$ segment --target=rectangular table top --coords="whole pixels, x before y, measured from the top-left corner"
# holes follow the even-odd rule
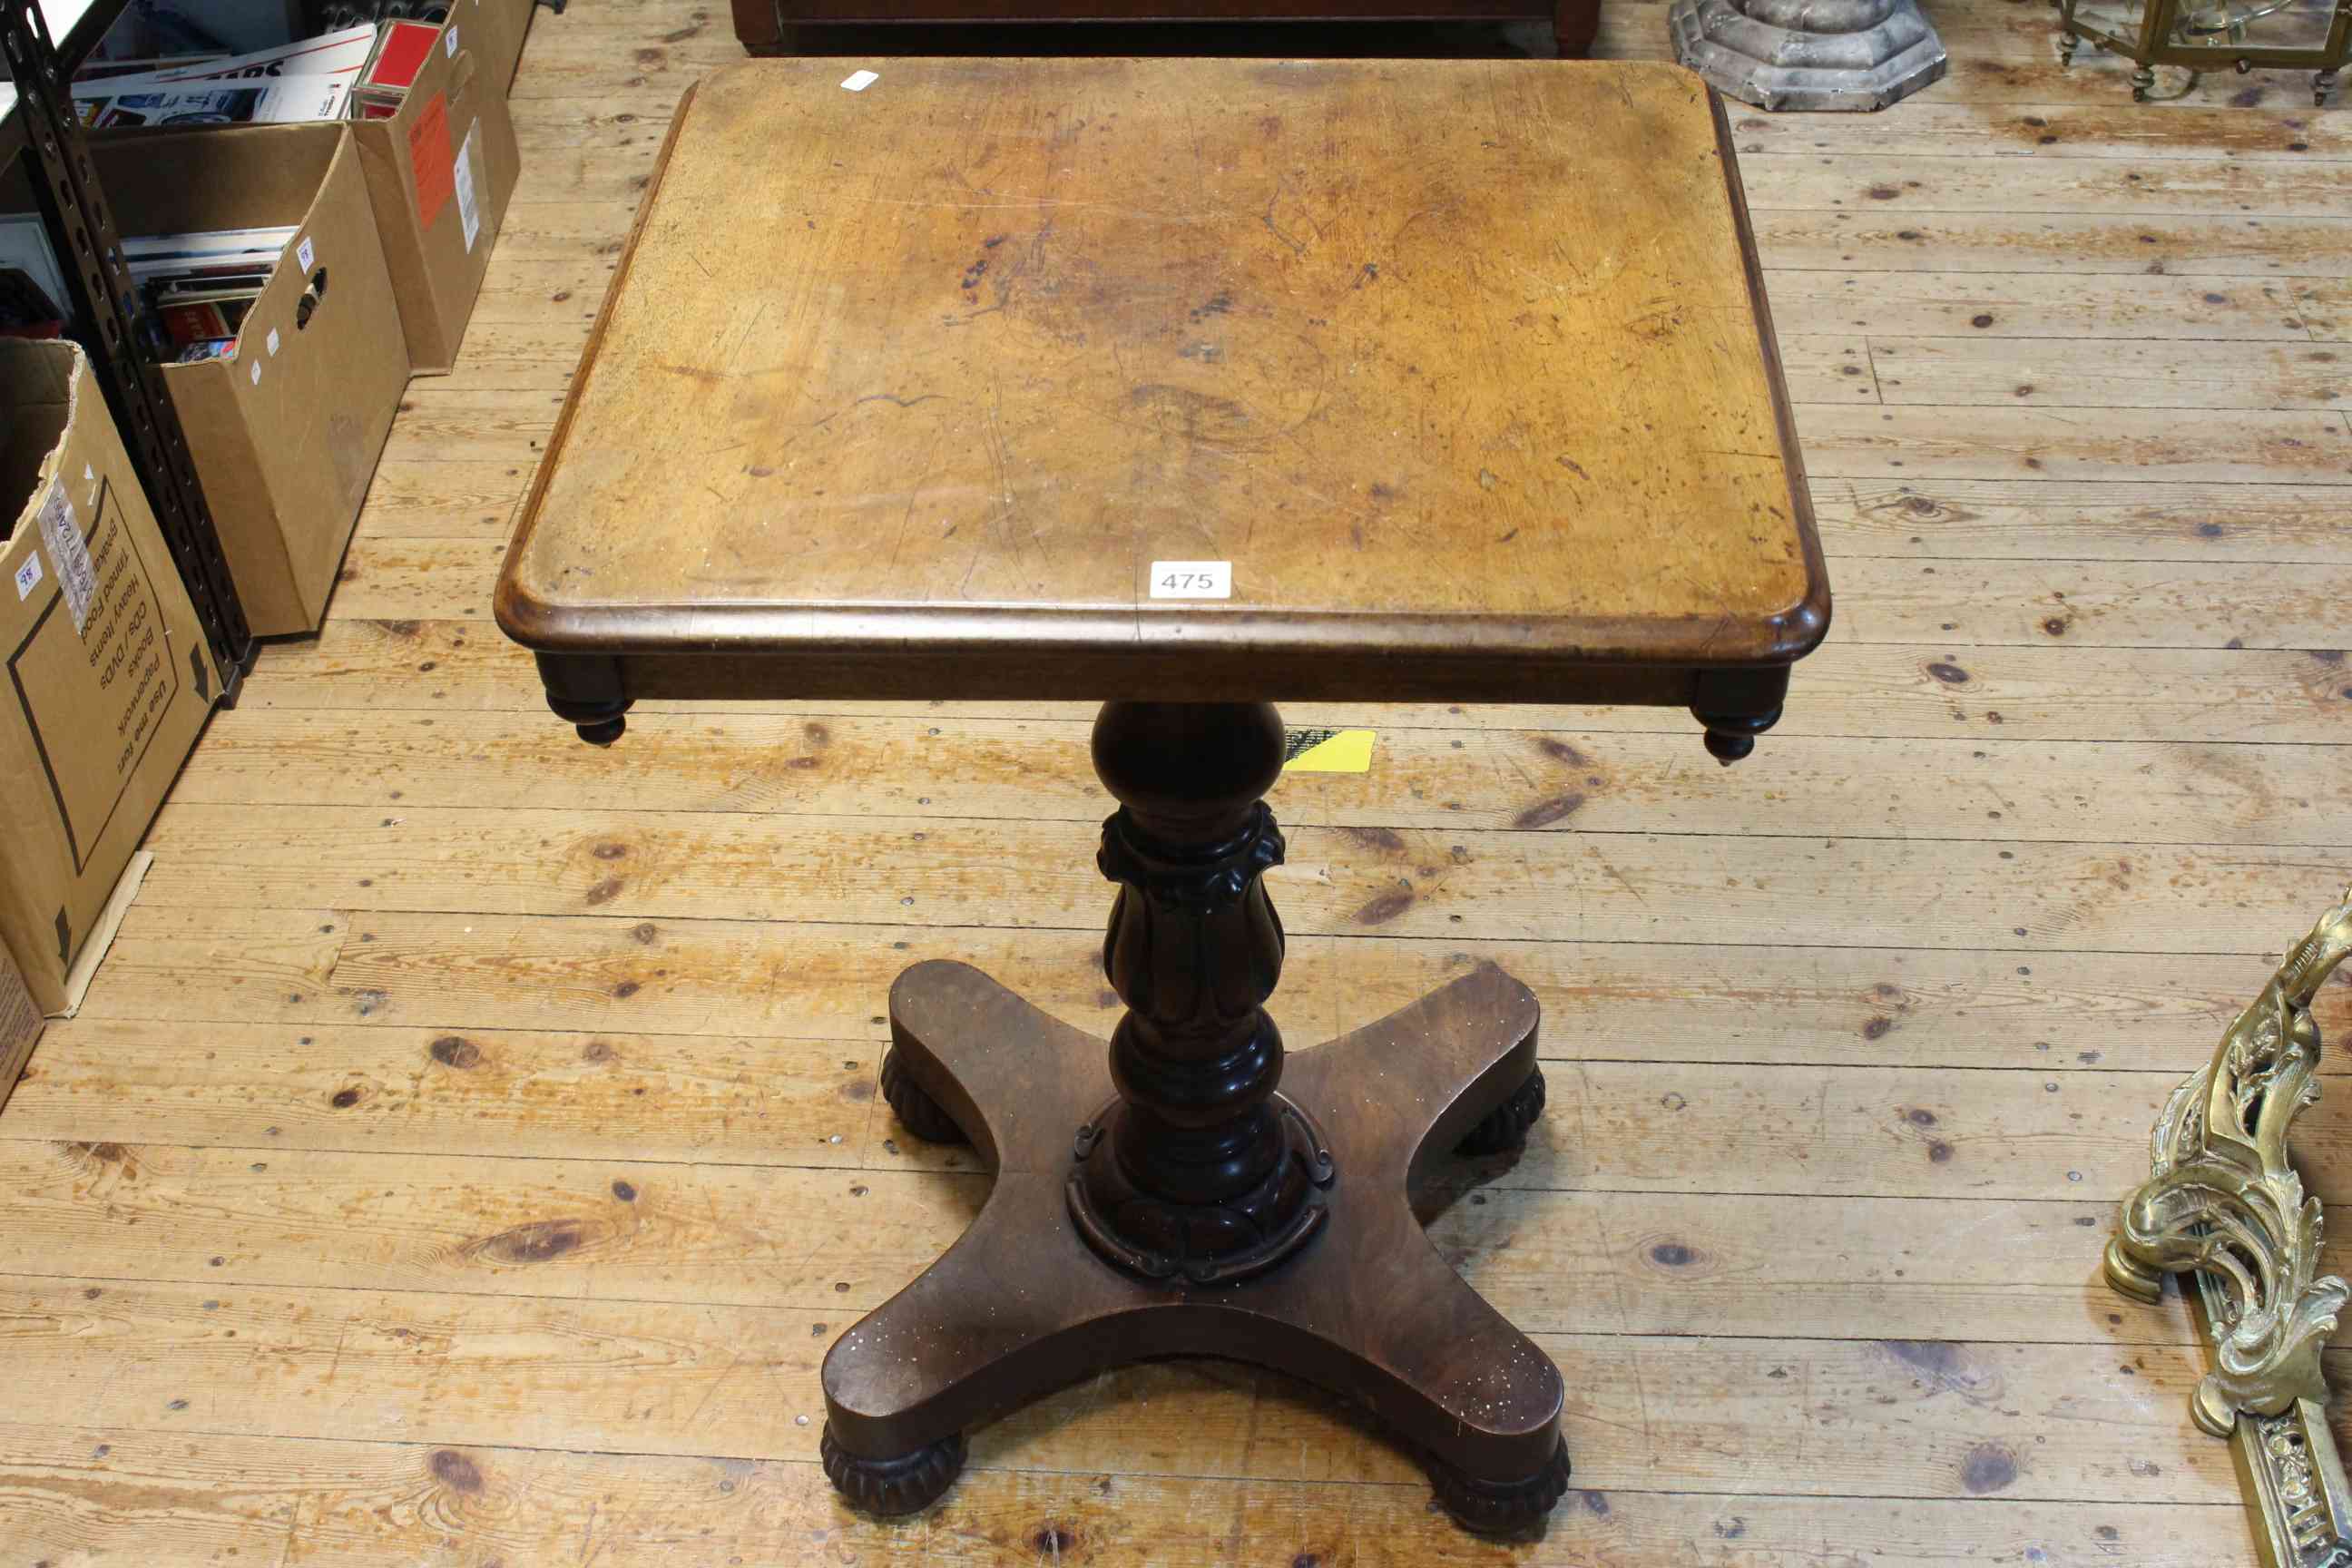
[[[882,58],[860,90],[844,59],[747,61],[703,79],[684,104],[523,514],[497,594],[500,625],[539,650],[725,654],[837,668],[886,664],[940,697],[1000,693],[1025,669],[1077,669],[1100,697],[1168,695],[1197,664],[1210,698],[1391,694],[1389,668],[1461,668],[1488,688],[1521,668],[1784,665],[1820,640],[1829,599],[1721,114],[1697,77],[1665,65],[1537,61]],[[1229,597],[1166,597],[1180,563],[1226,563]]]

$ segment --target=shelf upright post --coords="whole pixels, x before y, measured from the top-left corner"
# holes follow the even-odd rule
[[[198,614],[224,682],[223,702],[232,704],[257,648],[224,556],[214,520],[163,376],[159,341],[139,299],[68,89],[68,79],[36,0],[0,0],[0,44],[17,93],[16,111],[31,158],[37,202],[71,296],[68,301],[100,385]]]

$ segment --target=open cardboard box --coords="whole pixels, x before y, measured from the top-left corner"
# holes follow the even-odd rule
[[[520,173],[520,154],[505,97],[514,58],[506,54],[512,0],[460,0],[441,29],[394,117],[352,122],[404,327],[412,369],[427,374],[446,373],[453,365],[484,277],[493,243]]]
[[[236,356],[163,369],[249,626],[258,636],[311,631],[320,623],[346,546],[410,373],[404,334],[356,139],[343,121],[138,133],[93,139],[92,155],[121,232],[142,236],[297,224],[298,231],[243,324]],[[27,209],[31,193],[19,187],[9,206]]]
[[[392,278],[413,372],[445,374],[453,366],[520,171],[520,153],[506,100],[535,0],[457,0],[392,117],[352,120],[384,257]],[[159,133],[152,128],[121,128],[93,133],[93,142],[143,142]],[[268,127],[216,126],[204,133],[236,139]]]
[[[58,1014],[73,1007],[128,894],[117,897],[144,833],[219,694],[219,681],[199,621],[82,351],[71,342],[0,340],[0,563],[7,577],[0,595],[0,936],[40,1011]],[[0,1065],[5,1065],[7,1030],[0,1027]]]
[[[511,86],[530,28],[540,7],[540,0],[453,0],[451,16],[481,35],[468,46],[479,49],[483,67],[499,96],[506,96]]]

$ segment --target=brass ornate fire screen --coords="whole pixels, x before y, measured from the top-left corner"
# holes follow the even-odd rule
[[[2288,952],[2264,989],[2225,1032],[2211,1059],[2172,1092],[2153,1130],[2152,1175],[2122,1205],[2105,1268],[2114,1288],[2144,1302],[2157,1300],[2165,1272],[2194,1273],[2200,1314],[2214,1344],[2214,1365],[2190,1398],[2197,1426],[2231,1440],[2266,1568],[2352,1568],[2352,1530],[2344,1469],[2326,1423],[2322,1349],[2351,1289],[2340,1277],[2317,1275],[2324,1215],[2287,1161],[2286,1140],[2296,1116],[2317,1100],[2321,1037],[2311,1006],[2318,989],[2352,952],[2352,890]]]

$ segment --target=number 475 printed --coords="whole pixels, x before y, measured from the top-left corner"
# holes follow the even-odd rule
[[[1150,597],[1157,599],[1230,599],[1232,593],[1232,563],[1222,561],[1162,561],[1150,563]]]

